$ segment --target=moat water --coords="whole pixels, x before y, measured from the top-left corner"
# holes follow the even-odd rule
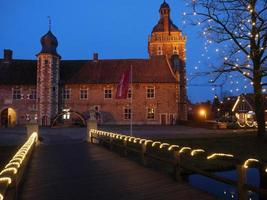
[[[195,174],[189,176],[189,183],[195,187],[200,188],[198,189],[204,190],[214,195],[219,199],[232,200],[238,199],[236,187],[234,187],[230,185],[219,182],[201,175]],[[260,181],[260,175],[258,169],[255,168],[251,168],[247,170],[247,184],[259,187]],[[233,180],[237,180],[237,175],[235,170],[231,170],[229,171],[217,172],[214,174]],[[259,195],[255,193],[252,192],[248,192],[248,199],[251,200],[257,200],[259,199]]]

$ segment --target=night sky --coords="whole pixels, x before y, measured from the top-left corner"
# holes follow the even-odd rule
[[[43,1],[37,0],[29,0],[25,1],[17,0],[0,0],[0,18],[1,22],[0,41],[0,52],[4,49],[13,49],[13,58],[20,59],[36,59],[35,55],[40,51],[40,37],[48,31],[48,21],[47,16],[51,16],[52,20],[52,31],[58,39],[59,43],[58,51],[64,60],[92,59],[93,52],[98,52],[100,59],[148,58],[147,45],[148,37],[159,18],[159,8],[163,0],[92,0],[47,0]],[[219,87],[198,87],[189,85],[202,84],[207,85],[210,78],[206,77],[196,78],[192,80],[192,74],[202,71],[208,71],[207,62],[208,62],[207,55],[202,54],[204,47],[204,39],[200,36],[201,29],[188,23],[182,14],[188,10],[184,1],[168,0],[171,10],[171,17],[173,21],[183,32],[187,37],[187,56],[188,94],[190,101],[197,102],[212,99],[215,94],[219,94]],[[232,86],[228,86],[224,90],[229,92]],[[237,90],[231,94],[239,94]],[[213,55],[209,55],[214,59]]]

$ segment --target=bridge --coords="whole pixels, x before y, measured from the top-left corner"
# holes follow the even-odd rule
[[[51,135],[47,138],[40,138],[41,142],[37,141],[38,135],[38,127],[34,125],[28,127],[27,131],[28,135],[28,139],[0,173],[0,199],[22,199],[29,200],[36,199],[40,200],[53,199],[135,199],[215,199],[212,195],[198,189],[194,188],[179,178],[181,165],[177,151],[181,153],[189,149],[179,147],[176,145],[169,146],[166,144],[146,139],[132,137],[119,134],[100,131],[92,124],[88,124],[87,139],[75,138],[71,140],[63,139],[61,140],[58,135]],[[175,181],[167,175],[154,170],[146,166],[147,160],[150,157],[172,165],[174,170],[173,177],[179,181]],[[235,185],[239,188],[239,199],[245,199],[245,193],[240,193],[248,189],[242,178],[242,169],[239,182],[227,182],[227,180],[216,177],[211,177],[220,181]],[[151,150],[156,147],[171,153],[171,157],[152,156]],[[141,159],[141,164],[133,159],[128,159],[130,152],[135,152]],[[200,151],[195,151],[195,153],[200,153]],[[139,146],[142,148],[134,148]]]

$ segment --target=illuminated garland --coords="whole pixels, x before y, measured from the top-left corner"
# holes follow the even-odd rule
[[[101,131],[99,131],[92,129],[91,128],[90,133],[91,135],[96,134],[97,136],[101,136],[114,137],[124,141],[127,141],[135,143],[144,144],[145,144],[146,147],[149,143],[151,143],[151,147],[156,147],[157,145],[159,149],[161,149],[165,147],[168,147],[168,151],[173,151],[174,149],[178,149],[181,147],[177,145],[171,145],[168,143],[162,143],[158,141],[148,140],[150,139],[144,139],[136,137],[119,134],[112,133]],[[193,156],[197,155],[199,153],[203,153],[206,151],[203,149],[193,149],[193,150],[189,147],[183,147],[179,150],[179,154],[182,153],[186,152],[184,151],[190,151],[191,149],[190,155]],[[219,153],[214,153],[206,157],[208,161],[209,160],[214,159],[218,157],[227,157],[232,158],[235,156],[231,154]],[[245,161],[243,165],[245,169],[249,167],[249,163],[254,162],[260,162],[259,160],[252,158],[250,158]],[[13,160],[11,165],[11,163],[10,162],[10,166],[14,165],[18,165],[19,167],[20,162],[14,162],[17,160]],[[266,166],[265,172],[267,173],[267,168]],[[17,154],[18,157],[21,154]],[[13,159],[18,159],[17,157]]]
[[[217,157],[234,157],[234,155],[230,154],[218,153],[214,153],[207,157],[208,160],[213,159]]]
[[[190,155],[193,156],[197,154],[198,153],[202,153],[206,151],[202,149],[195,149],[193,150],[192,150]]]
[[[0,186],[5,184],[4,188],[11,184],[12,182],[12,178],[16,178],[17,177],[13,175],[16,175],[21,165],[28,154],[28,153],[37,140],[38,138],[38,136],[36,132],[34,132],[28,139],[25,143],[17,152],[5,167],[0,173]],[[0,194],[0,200],[3,200],[4,198],[3,194]]]
[[[250,158],[251,159],[247,159],[244,163],[243,166],[244,168],[248,168],[249,167],[249,163],[254,162],[260,163],[259,162],[259,160],[258,159]]]

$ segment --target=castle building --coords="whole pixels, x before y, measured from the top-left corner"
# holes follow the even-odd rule
[[[41,39],[41,50],[36,56],[38,60],[26,60],[12,59],[12,50],[4,49],[4,58],[0,60],[0,126],[12,126],[37,121],[39,125],[47,126],[65,124],[65,123],[84,124],[89,117],[96,117],[101,124],[141,124],[174,124],[178,120],[187,120],[187,105],[185,61],[185,49],[186,39],[170,19],[170,6],[164,1],[159,10],[160,18],[148,39],[149,59],[120,59],[100,60],[96,52],[91,60],[62,60],[57,51],[58,41],[50,29]],[[131,69],[132,73],[131,82],[126,99],[116,99],[116,91],[121,77],[124,72]]]

